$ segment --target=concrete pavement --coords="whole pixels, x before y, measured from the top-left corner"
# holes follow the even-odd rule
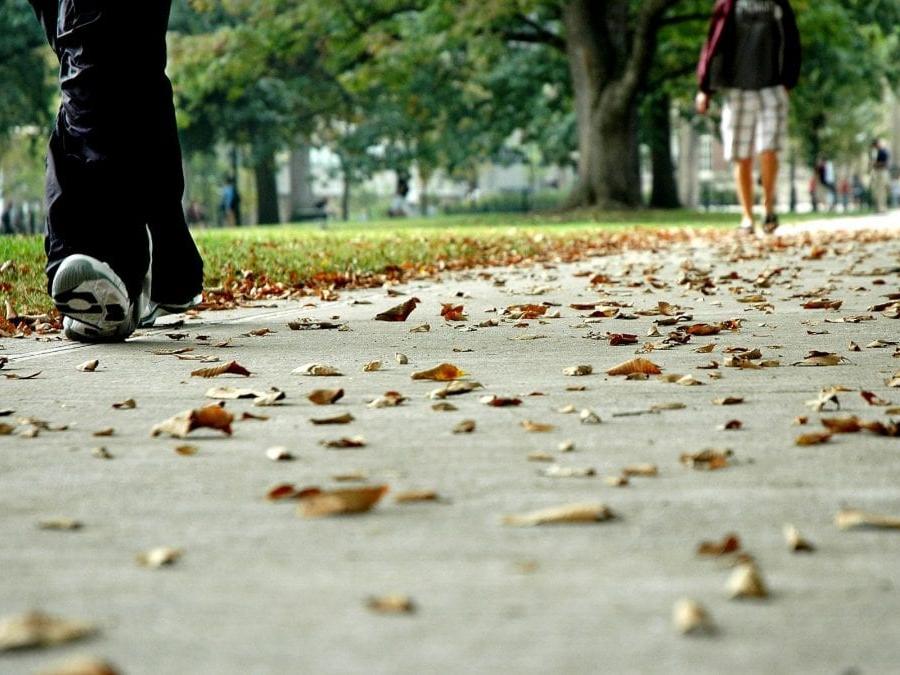
[[[29,340],[2,340],[0,353],[11,360],[0,374],[42,374],[31,380],[0,378],[0,407],[16,411],[0,420],[15,428],[0,443],[0,615],[35,609],[97,624],[98,636],[53,649],[0,653],[0,673],[32,673],[79,653],[106,658],[124,673],[671,673],[889,673],[900,668],[900,531],[841,531],[832,524],[837,510],[850,506],[900,517],[900,440],[866,433],[837,435],[825,444],[798,448],[794,437],[820,428],[819,416],[851,415],[887,422],[886,408],[866,404],[858,390],[870,391],[900,407],[900,391],[885,384],[899,368],[900,321],[868,309],[900,290],[900,230],[895,217],[871,237],[824,239],[823,227],[803,226],[808,242],[767,253],[740,244],[710,247],[698,242],[664,251],[640,251],[576,264],[455,274],[438,283],[409,283],[393,298],[383,290],[353,292],[314,307],[290,303],[189,317],[182,327],[152,329],[122,345],[89,346]],[[150,435],[151,426],[183,410],[212,402],[203,395],[211,386],[278,387],[288,394],[283,406],[257,408],[248,401],[228,401],[227,409],[270,417],[236,422],[231,438],[202,429],[183,441]],[[300,519],[293,505],[264,499],[273,484],[335,486],[334,477],[351,473],[392,490],[371,513],[344,518]],[[772,595],[763,601],[730,601],[724,587],[731,572],[727,560],[699,558],[696,546],[734,531],[756,560]],[[605,523],[516,528],[502,524],[503,516],[568,502],[604,502],[620,517]],[[459,410],[438,413],[426,394],[440,384],[411,380],[411,373],[444,362],[455,363],[485,390],[447,399]],[[686,325],[742,319],[742,328],[663,349],[670,325],[647,337],[652,325],[673,317],[645,314],[661,301],[677,305]],[[603,373],[649,342],[659,348],[643,354],[669,373],[692,375],[700,386],[612,378]],[[719,630],[710,637],[682,637],[671,625],[672,605],[685,596],[705,605]],[[196,378],[189,372],[210,364],[152,352],[179,348],[244,365],[253,377]],[[732,466],[711,473],[684,467],[678,456],[706,448],[732,449]],[[724,368],[727,346],[757,348],[780,368]],[[394,617],[369,610],[366,598],[391,593],[409,594],[418,611]],[[150,570],[135,563],[135,555],[158,545],[184,549],[173,566]],[[603,479],[638,461],[657,465],[660,474],[611,488]],[[503,320],[508,305],[546,302],[561,318]],[[374,322],[372,316],[414,295],[423,301],[404,323]],[[805,403],[833,385],[843,385],[840,413],[816,413]],[[791,522],[817,547],[811,555],[790,553],[780,531]],[[839,354],[850,362],[834,367],[793,367],[810,349]],[[596,318],[570,304],[618,302],[631,318]],[[322,386],[343,388],[347,395],[334,406],[313,406],[304,395]],[[291,330],[287,323],[300,318],[335,319],[349,330]],[[303,377],[290,371],[310,361],[336,366],[344,377]],[[399,505],[392,495],[410,489],[436,490],[440,501]],[[38,530],[38,521],[56,517],[77,518],[84,526],[76,531]],[[441,303],[463,304],[470,321],[448,325],[439,317]],[[372,409],[366,403],[391,389],[410,398],[400,407]],[[541,475],[550,465],[595,469],[594,477],[570,478]],[[26,416],[69,427],[23,438]],[[328,450],[318,441],[364,435],[364,449]],[[705,296],[679,280],[706,270],[716,290]],[[308,419],[346,411],[356,419],[346,426],[314,426]],[[638,334],[638,345],[613,347],[598,337],[608,332]],[[488,394],[521,397],[520,407],[492,408],[479,401]],[[838,310],[802,309],[810,297],[844,301]],[[264,451],[275,445],[288,447],[295,461],[271,462]],[[592,364],[594,375],[567,378],[564,367]],[[528,433],[523,420],[553,424],[551,433]],[[581,409],[595,410],[602,424],[580,424]],[[471,434],[451,433],[466,418],[478,424]],[[198,447],[197,455],[181,456],[173,450],[184,442]],[[713,400],[741,395],[743,404],[722,407]],[[731,418],[744,423],[738,432],[717,429]],[[97,372],[79,372],[76,366],[96,357]],[[111,406],[130,397],[138,407],[119,411]],[[650,412],[654,404],[684,404],[684,408]],[[378,359],[383,370],[363,373],[364,364]],[[778,270],[769,284],[754,283],[767,271]],[[528,461],[535,452],[551,455],[552,462]],[[557,451],[566,439],[574,442],[574,452]],[[614,280],[592,286],[596,273]],[[102,445],[113,459],[92,455]],[[697,368],[715,359],[716,371]],[[110,426],[113,436],[91,435]],[[426,322],[430,332],[409,331]]]

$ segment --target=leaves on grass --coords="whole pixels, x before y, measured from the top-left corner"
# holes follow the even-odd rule
[[[583,504],[569,504],[560,506],[545,508],[525,513],[506,516],[503,522],[508,525],[522,527],[552,524],[579,524],[601,522],[613,519],[615,515],[610,508],[603,504],[597,503],[585,503]]]
[[[299,514],[309,518],[326,516],[356,514],[366,512],[373,508],[389,489],[385,484],[377,486],[367,486],[356,488],[349,488],[326,491],[308,491],[306,495],[300,497]]]
[[[75,368],[79,371],[84,372],[95,372],[99,365],[99,360],[93,359],[80,364]]]
[[[196,429],[207,428],[220,431],[230,436],[232,432],[231,425],[234,419],[233,415],[222,407],[217,405],[212,405],[185,411],[153,427],[151,435],[156,436],[164,433],[177,438],[183,438]]]
[[[293,370],[291,374],[298,374],[306,376],[328,377],[333,376],[342,376],[342,373],[336,368],[328,365],[317,363],[308,363]]]
[[[683,453],[680,457],[680,462],[693,469],[713,471],[725,468],[729,466],[729,459],[733,454],[731,450],[724,450],[707,449],[693,453]]]
[[[835,523],[838,528],[843,530],[852,529],[900,529],[900,517],[871,513],[856,509],[843,509],[836,514]]]
[[[450,381],[459,379],[465,376],[465,372],[454,365],[449,363],[443,363],[435,367],[424,371],[413,372],[411,379],[416,380]]]
[[[407,318],[421,301],[417,298],[413,297],[402,303],[376,315],[374,320],[393,322],[405,322]]]
[[[341,387],[337,389],[318,389],[314,390],[307,395],[308,400],[309,400],[316,405],[328,405],[333,404],[344,397],[344,391]]]
[[[8,616],[0,620],[0,652],[50,647],[82,639],[94,635],[97,631],[95,627],[89,623],[64,619],[37,611],[33,611],[20,615]]]
[[[137,561],[140,565],[151,568],[158,568],[173,565],[182,555],[182,550],[166,546],[161,546],[148,550],[137,555]]]
[[[226,374],[232,374],[247,377],[252,373],[236,361],[233,360],[218,366],[198,369],[191,372],[191,377],[211,378]]]
[[[634,374],[653,375],[658,375],[662,373],[661,368],[653,362],[643,358],[638,357],[625,362],[613,367],[606,371],[608,375],[615,376],[625,376]]]

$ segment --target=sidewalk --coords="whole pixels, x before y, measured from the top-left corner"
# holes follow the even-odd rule
[[[36,379],[0,379],[0,407],[16,411],[0,421],[15,428],[0,439],[0,616],[36,609],[97,624],[97,636],[53,649],[0,653],[0,673],[32,673],[79,653],[109,660],[127,674],[323,673],[795,673],[891,672],[900,660],[900,532],[884,530],[839,530],[832,521],[845,506],[900,517],[900,440],[867,433],[837,434],[823,445],[796,446],[795,437],[823,429],[818,419],[852,415],[886,424],[900,401],[900,390],[885,385],[900,368],[900,320],[869,309],[900,291],[900,221],[891,216],[812,222],[785,228],[785,234],[809,234],[810,242],[766,253],[746,242],[634,252],[576,264],[449,275],[443,283],[355,292],[313,306],[286,302],[186,319],[183,326],[149,330],[122,345],[85,346],[62,342],[0,340],[0,355],[11,359],[1,372]],[[284,405],[259,408],[246,399],[226,402],[237,418],[231,438],[202,428],[184,440],[150,436],[151,427],[181,411],[214,402],[204,392],[218,386],[283,389]],[[266,491],[278,483],[328,487],[386,483],[391,490],[370,513],[313,520],[296,516],[295,504],[266,501]],[[697,557],[697,545],[737,532],[771,590],[767,600],[728,600],[729,560]],[[619,516],[609,522],[524,528],[503,525],[504,516],[576,502],[603,502]],[[413,380],[411,374],[445,362],[456,364],[485,389],[446,399],[456,410],[436,411],[428,394],[442,383]],[[691,375],[700,385],[628,380],[604,374],[647,343],[657,348],[641,354],[670,374]],[[703,603],[719,630],[710,637],[682,636],[671,625],[672,606],[685,596]],[[741,318],[741,330],[662,344],[678,325],[724,322]],[[716,471],[691,470],[678,458],[709,448],[733,451],[729,467]],[[727,346],[755,349],[781,366],[756,369],[725,368]],[[385,615],[367,608],[368,597],[406,593],[417,606],[414,614]],[[184,550],[173,566],[150,570],[134,562],[137,554],[160,545]],[[422,301],[406,322],[374,322],[375,315],[413,296]],[[614,488],[606,481],[637,462],[655,464],[659,473]],[[253,376],[190,377],[192,371],[234,359]],[[817,547],[809,554],[791,553],[781,533],[789,522]],[[799,367],[809,349],[836,354],[849,362],[834,367]],[[805,403],[838,384],[840,411],[815,412]],[[543,318],[517,319],[502,315],[510,305],[550,303]],[[335,387],[346,394],[333,406],[314,406],[305,396],[314,389]],[[334,366],[343,377],[310,377],[291,373],[310,361]],[[347,330],[292,330],[287,323],[300,319],[332,320]],[[38,521],[65,516],[84,523],[78,531],[39,530]],[[436,490],[438,501],[399,504],[393,496],[409,490]],[[442,303],[462,304],[469,321],[448,324],[439,317]],[[371,408],[366,404],[390,390],[409,398],[401,407]],[[23,437],[28,416],[68,428]],[[363,449],[328,449],[319,442],[362,435]],[[520,398],[521,406],[496,408],[479,401],[489,395]],[[308,420],[344,413],[354,416],[350,424],[316,426]],[[877,231],[855,241],[827,237],[847,227]],[[265,456],[271,446],[286,446],[295,461],[273,462]],[[635,346],[610,346],[606,333],[637,335]],[[621,318],[587,317],[594,302],[597,312],[618,302]],[[803,309],[805,301],[843,300],[837,310]],[[593,375],[570,378],[564,368],[593,365]],[[209,363],[153,353],[181,349],[181,357],[214,357]],[[525,420],[555,427],[540,434],[522,428]],[[868,406],[860,389],[893,403]],[[597,413],[602,424],[581,424],[584,409]],[[464,420],[476,421],[473,433],[451,433]],[[90,358],[101,362],[94,373],[75,369]],[[199,449],[192,457],[174,452],[186,443]],[[729,420],[741,420],[740,431],[718,430]],[[91,451],[101,445],[113,459],[99,459]],[[743,397],[737,405],[714,404],[725,397]],[[111,407],[133,397],[136,409]],[[565,476],[592,468],[592,477]],[[270,418],[239,420],[245,412]],[[382,370],[362,372],[375,359]],[[355,475],[365,483],[335,481]],[[409,332],[427,322],[430,332]]]

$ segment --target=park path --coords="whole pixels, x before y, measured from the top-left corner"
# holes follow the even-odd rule
[[[150,329],[123,345],[83,346],[28,340],[3,340],[4,373],[37,378],[0,380],[0,407],[15,410],[1,420],[12,432],[0,438],[0,593],[5,616],[36,609],[97,625],[97,635],[53,649],[0,653],[0,673],[36,672],[80,653],[110,660],[124,673],[723,672],[891,672],[900,660],[899,534],[885,529],[838,529],[833,519],[844,508],[900,516],[900,440],[868,432],[837,434],[822,445],[797,446],[796,437],[823,430],[820,419],[853,416],[887,426],[899,401],[899,326],[888,296],[900,292],[900,237],[896,217],[871,218],[865,232],[839,236],[836,220],[784,229],[803,241],[764,251],[762,244],[737,240],[710,247],[699,241],[570,264],[459,273],[438,282],[347,293],[334,302],[284,303],[186,318],[183,326]],[[179,412],[215,402],[204,394],[213,386],[280,388],[287,395],[281,405],[260,407],[245,399],[226,402],[236,419],[232,436],[202,428],[183,440],[150,435],[151,427]],[[371,512],[352,517],[298,518],[296,501],[271,502],[265,494],[279,483],[325,487],[387,484],[391,490]],[[697,545],[735,532],[770,590],[765,600],[730,600],[725,587],[738,556],[699,557]],[[584,502],[605,504],[618,516],[607,522],[520,528],[504,524],[503,517],[545,507]],[[442,400],[427,397],[441,383],[411,379],[412,373],[446,362],[456,364],[484,389]],[[686,596],[705,606],[719,630],[709,637],[681,636],[671,625],[672,606]],[[685,379],[628,381],[604,371],[638,355]],[[135,563],[136,554],[162,545],[183,550],[175,564],[157,570]],[[721,471],[696,470],[679,458],[709,448],[732,453]],[[408,594],[417,611],[390,616],[367,607],[369,597]],[[415,296],[422,301],[405,323],[373,322],[375,314]],[[191,377],[191,371],[233,360],[251,370],[252,376]],[[781,530],[790,522],[816,546],[813,553],[792,553]],[[332,406],[314,406],[305,396],[316,388],[342,388],[346,395]],[[342,377],[307,377],[291,371],[312,361],[340,369]],[[652,463],[658,473],[612,486],[626,466]],[[287,323],[305,319],[334,322],[345,330],[292,330]],[[462,304],[468,321],[447,323],[438,316],[443,303]],[[38,529],[39,521],[72,518],[84,525],[73,531]],[[408,398],[398,407],[372,408],[367,404],[391,390]],[[362,449],[330,449],[319,442],[362,435]],[[806,404],[828,387],[842,387],[822,412]],[[398,492],[436,491],[436,501],[396,502]],[[799,366],[811,349],[835,356],[811,362],[842,362],[833,366]],[[314,425],[308,420],[347,413],[355,419],[344,425]],[[517,407],[486,406],[485,395],[520,399]],[[272,462],[265,450],[283,445],[295,460]],[[638,344],[613,346],[606,334],[635,335]],[[592,365],[592,375],[567,377],[565,367]],[[472,433],[452,433],[465,419],[476,422]],[[717,334],[684,336],[701,323]],[[827,301],[842,301],[837,309],[803,309]],[[76,369],[92,358],[100,361],[94,373]],[[582,410],[594,412],[602,423],[582,423]],[[175,453],[185,443],[198,449],[192,456]],[[134,409],[112,408],[134,398]],[[740,430],[719,429],[736,419]],[[383,369],[363,372],[376,359]]]

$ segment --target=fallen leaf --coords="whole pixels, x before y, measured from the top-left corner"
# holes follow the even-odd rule
[[[366,363],[363,367],[363,372],[375,372],[381,370],[382,366],[381,361],[376,360]]]
[[[364,447],[368,444],[364,437],[360,436],[354,436],[352,437],[344,437],[337,439],[320,441],[320,444],[329,449],[352,449]]]
[[[586,424],[591,425],[600,424],[602,421],[600,417],[593,411],[589,409],[583,409],[579,414],[579,419],[581,424]]]
[[[135,409],[137,406],[136,401],[132,398],[130,398],[120,402],[113,403],[112,406],[115,409],[125,410],[130,409]]]
[[[728,421],[721,425],[720,425],[719,429],[725,431],[734,431],[739,430],[743,428],[743,424],[740,420],[734,419]]]
[[[661,368],[654,363],[646,359],[638,357],[620,364],[606,371],[608,375],[614,376],[629,375],[637,373],[648,375],[657,375],[662,372]]]
[[[288,327],[292,330],[327,330],[340,329],[344,327],[344,324],[307,318],[302,318],[298,320],[289,322]]]
[[[309,400],[316,405],[328,405],[333,404],[344,397],[344,390],[339,388],[340,389],[318,389],[314,390],[307,395],[308,400]]]
[[[388,490],[388,485],[368,486],[316,492],[300,498],[298,513],[305,517],[316,517],[362,513],[372,509]]]
[[[832,436],[832,434],[828,432],[812,432],[798,436],[795,440],[795,444],[798,446],[808,446],[822,444],[828,442]]]
[[[472,433],[476,428],[476,422],[473,420],[464,420],[460,422],[453,428],[452,433],[456,434],[467,433]]]
[[[542,451],[531,451],[526,457],[527,461],[538,462],[555,462],[556,458],[548,452]]]
[[[433,502],[439,500],[438,492],[431,490],[413,490],[397,493],[394,500],[398,503]]]
[[[52,518],[39,521],[38,525],[39,529],[52,530],[71,531],[81,529],[83,525],[83,522],[70,518]]]
[[[407,595],[394,594],[396,595],[377,596],[373,596],[367,599],[366,604],[367,608],[374,612],[382,614],[410,614],[416,612],[416,607],[413,601]]]
[[[273,446],[266,450],[265,454],[267,458],[273,461],[289,461],[294,459],[294,457],[290,451],[284,446]]]
[[[395,407],[400,406],[409,399],[396,391],[389,391],[370,402],[367,407],[376,409],[380,408]]]
[[[315,363],[308,363],[293,370],[291,374],[298,374],[308,376],[320,376],[324,377],[333,376],[342,376],[342,373],[338,369],[331,366]]]
[[[699,544],[696,551],[697,555],[706,556],[719,557],[737,552],[741,549],[741,543],[737,534],[729,533],[720,541],[704,541]]]
[[[889,516],[885,515],[870,513],[855,509],[844,509],[839,511],[835,518],[835,523],[838,528],[843,530],[860,528],[885,529],[900,529],[900,517]]]
[[[454,321],[458,322],[467,321],[468,319],[464,312],[464,305],[455,305],[451,303],[442,303],[442,309],[439,315],[447,321]]]
[[[744,401],[744,397],[732,396],[722,398],[714,399],[713,402],[715,405],[728,406],[742,404]]]
[[[56,664],[45,670],[41,670],[37,675],[121,675],[121,671],[109,662],[88,657],[77,656],[63,662]]]
[[[63,619],[37,611],[33,611],[20,615],[8,616],[0,620],[0,652],[50,647],[82,639],[94,635],[97,631],[94,626],[85,622]]]
[[[803,360],[792,364],[795,366],[836,366],[848,362],[847,358],[834,353],[822,352],[813,350],[809,352]]]
[[[109,460],[115,457],[104,447],[97,447],[92,450],[92,456],[96,458],[101,459]]]
[[[431,406],[431,409],[436,412],[454,412],[458,410],[457,406],[445,401],[441,401],[436,403]]]
[[[196,446],[190,445],[184,444],[186,445],[180,445],[175,447],[175,451],[178,455],[185,456],[191,456],[195,455],[200,451]]]
[[[521,425],[527,432],[542,433],[550,432],[555,430],[555,426],[551,424],[535,422],[531,420],[522,420]]]
[[[849,417],[829,418],[823,418],[820,420],[823,426],[832,434],[849,433],[855,433],[861,431],[863,427],[860,422],[859,418],[855,416],[847,416]]]
[[[633,464],[623,467],[622,474],[627,477],[639,476],[642,477],[654,477],[658,475],[658,468],[655,464],[645,463],[641,463],[637,464]]]
[[[575,366],[568,367],[563,370],[563,374],[567,376],[585,376],[590,375],[594,372],[592,366],[588,365],[579,365]]]
[[[506,516],[503,522],[508,525],[515,526],[534,526],[550,524],[565,524],[603,522],[615,518],[615,514],[606,505],[597,503],[590,503],[586,504],[574,504],[545,508],[521,514]]]
[[[685,635],[710,634],[715,633],[715,627],[706,609],[699,603],[691,599],[680,599],[674,604],[672,618],[673,624],[678,632]]]
[[[810,300],[803,304],[803,309],[815,309],[838,310],[844,302],[840,300],[832,300],[825,298],[823,299]]]
[[[267,396],[266,392],[249,388],[241,388],[225,386],[223,387],[214,387],[207,389],[204,395],[208,398],[224,400],[252,399]]]
[[[411,333],[423,333],[430,332],[430,325],[426,323],[413,327],[408,331]]]
[[[137,560],[140,565],[152,568],[158,568],[174,564],[182,555],[182,550],[164,546],[157,547],[141,553],[137,555]]]
[[[607,333],[607,337],[609,346],[620,346],[637,344],[638,340],[638,335],[618,333]]]
[[[393,322],[405,322],[407,318],[421,301],[417,298],[413,297],[402,303],[376,315],[374,320]]]
[[[729,459],[732,455],[732,450],[725,450],[721,451],[713,449],[707,449],[693,453],[683,453],[680,457],[680,461],[687,466],[695,469],[712,471],[726,468],[729,464]]]
[[[232,414],[218,405],[211,405],[197,409],[185,411],[153,427],[151,435],[155,436],[165,433],[178,438],[185,438],[191,431],[201,428],[208,428],[220,431],[230,436],[232,433],[231,424],[235,418]]]
[[[36,379],[43,371],[37,371],[29,375],[22,376],[15,373],[4,373],[4,378],[11,380],[29,380]]]
[[[95,372],[99,364],[99,360],[95,359],[84,362],[76,367],[76,369],[82,372]]]
[[[252,373],[234,360],[218,366],[198,369],[191,372],[192,377],[212,378],[225,374],[232,374],[247,377]]]
[[[891,402],[878,396],[878,395],[872,392],[868,391],[861,391],[860,393],[863,399],[871,406],[887,406],[891,405]]]
[[[541,471],[541,475],[548,477],[563,478],[573,478],[592,477],[596,476],[596,470],[591,467],[571,467],[567,466],[553,465]]]
[[[424,371],[415,372],[410,376],[414,380],[450,381],[459,379],[465,376],[466,373],[454,365],[447,363],[443,363],[435,367]]]
[[[786,524],[783,529],[784,538],[791,552],[812,552],[815,548],[812,544],[803,538],[797,528],[790,524]]]
[[[480,402],[491,407],[505,407],[518,406],[522,404],[522,399],[511,397],[505,397],[494,395],[481,397]]]
[[[484,387],[479,383],[472,381],[453,381],[448,384],[440,388],[431,391],[429,394],[429,399],[443,399],[451,396],[455,396],[465,394]]]
[[[396,362],[400,365],[404,365],[408,364],[408,357],[405,355],[401,353],[397,353],[396,352],[395,357]]]
[[[768,594],[765,584],[756,565],[751,562],[745,562],[736,566],[727,583],[727,589],[730,599],[766,598]]]
[[[322,418],[311,418],[310,422],[315,425],[347,424],[353,422],[355,418],[349,413],[344,413],[339,415]]]
[[[106,427],[93,432],[91,436],[98,437],[108,437],[114,435],[115,431],[114,427]]]

